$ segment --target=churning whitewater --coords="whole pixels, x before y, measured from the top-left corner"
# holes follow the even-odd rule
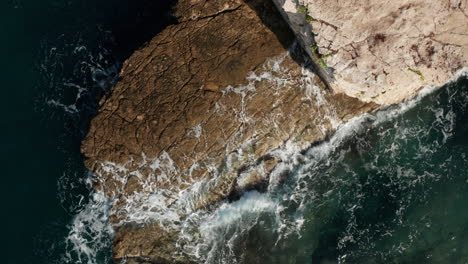
[[[143,192],[133,194],[126,198],[125,207],[114,213],[110,208],[114,201],[108,200],[98,191],[93,191],[89,199],[70,225],[70,233],[66,239],[67,251],[63,260],[69,263],[104,263],[110,261],[106,255],[111,243],[113,232],[107,217],[113,214],[123,216],[113,227],[128,223],[142,224],[158,221],[169,230],[177,230],[180,234],[175,254],[190,255],[195,262],[204,263],[410,263],[423,258],[426,263],[468,263],[467,238],[468,213],[464,205],[468,195],[468,143],[464,136],[468,131],[468,92],[467,69],[458,74],[452,82],[440,88],[433,87],[422,90],[417,97],[400,104],[354,118],[344,123],[340,122],[332,111],[326,116],[337,130],[333,137],[305,149],[289,142],[269,154],[281,161],[270,175],[268,187],[265,192],[251,191],[244,193],[238,200],[221,202],[209,208],[199,209],[194,205],[209,187],[216,184],[217,178],[197,182],[185,189],[158,189],[154,183],[167,180],[172,176],[165,173],[157,174],[156,170],[178,174],[171,158],[166,152],[154,159],[148,159],[143,152],[143,163],[149,164],[154,173],[147,180]],[[281,89],[282,84],[288,81],[281,72],[281,57],[267,63],[268,67],[263,74],[248,76],[249,85],[240,87],[227,87],[226,92],[236,93],[244,100],[247,91],[255,92],[254,80],[267,79]],[[313,74],[304,67],[301,88],[305,95],[317,98],[320,105],[328,103],[313,80]],[[122,181],[129,175],[138,176],[138,171],[128,171],[125,166],[108,162],[101,167]],[[205,134],[195,126],[192,132],[195,139]],[[238,117],[248,122],[249,118],[241,108]]]

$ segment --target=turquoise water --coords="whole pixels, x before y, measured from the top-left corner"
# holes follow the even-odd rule
[[[397,107],[353,121],[328,142],[314,147],[306,153],[296,156],[278,176],[282,184],[271,185],[266,193],[247,193],[238,201],[226,204],[212,215],[215,220],[235,214],[234,221],[225,221],[213,229],[213,240],[207,241],[204,259],[209,263],[452,263],[468,264],[468,82],[466,78],[431,93],[403,112]],[[95,111],[97,99],[115,83],[121,62],[135,49],[173,20],[166,17],[168,1],[81,0],[59,1],[7,0],[0,4],[1,61],[2,107],[1,137],[2,185],[2,263],[110,263],[110,233],[105,222],[107,201],[91,194],[79,149],[80,142]]]

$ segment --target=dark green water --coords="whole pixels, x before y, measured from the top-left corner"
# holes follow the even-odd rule
[[[272,185],[266,194],[248,193],[238,201],[221,207],[202,227],[208,237],[206,257],[208,263],[451,263],[468,264],[468,83],[467,78],[431,93],[406,112],[392,115],[390,110],[355,122],[343,135],[296,157],[280,175],[286,181],[279,185]],[[90,191],[86,183],[87,176],[79,150],[80,142],[95,111],[97,100],[116,80],[121,62],[135,49],[172,21],[166,17],[168,1],[80,0],[61,1],[5,0],[0,5],[0,35],[2,102],[1,142],[2,180],[2,263],[12,264],[33,263],[108,263],[110,254],[108,227],[105,223],[105,201],[88,203]]]
[[[124,0],[43,0],[5,0],[0,2],[0,80],[2,91],[0,107],[2,115],[0,153],[2,168],[1,196],[2,208],[1,263],[11,264],[30,263],[80,263],[74,256],[68,257],[66,253],[70,251],[65,239],[68,235],[73,217],[86,205],[89,192],[85,183],[87,174],[83,167],[79,147],[89,121],[96,109],[97,98],[115,82],[121,62],[135,49],[159,31],[170,22],[167,12],[170,1]],[[108,252],[104,247],[101,259],[105,259]]]

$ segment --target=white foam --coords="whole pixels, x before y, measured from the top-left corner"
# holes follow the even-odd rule
[[[51,99],[50,99],[45,102],[48,104],[48,105],[63,109],[66,112],[71,114],[75,114],[78,113],[78,110],[75,103],[68,105],[62,103],[57,100]]]
[[[64,263],[97,264],[97,256],[104,250],[109,247],[110,240],[113,235],[113,230],[108,221],[108,211],[110,207],[110,202],[102,193],[96,192],[92,194],[89,202],[74,218],[70,226],[70,231],[65,241],[67,250],[63,259]]]
[[[304,225],[304,218],[302,211],[305,207],[305,203],[312,202],[307,200],[307,194],[312,196],[312,201],[318,198],[308,190],[300,187],[300,179],[309,175],[302,172],[322,161],[327,160],[330,155],[347,140],[368,129],[374,128],[385,122],[390,121],[413,108],[427,95],[437,90],[440,87],[431,87],[422,90],[416,97],[401,103],[373,113],[368,113],[351,119],[345,123],[335,119],[335,112],[328,115],[333,125],[337,130],[329,140],[307,150],[305,154],[301,154],[303,147],[288,140],[284,145],[268,154],[282,161],[275,169],[270,176],[269,192],[265,194],[254,193],[248,193],[239,200],[230,204],[224,203],[212,214],[205,212],[199,214],[192,212],[197,217],[187,217],[192,221],[190,225],[200,225],[200,237],[195,239],[185,233],[186,237],[190,237],[192,242],[189,246],[185,246],[184,250],[198,258],[205,259],[206,263],[212,263],[215,259],[215,254],[219,247],[226,246],[230,247],[229,243],[234,243],[232,236],[227,242],[222,230],[234,225],[241,223],[240,229],[247,230],[252,226],[241,221],[248,219],[247,215],[258,215],[264,212],[274,213],[277,220],[278,231],[281,235],[279,239],[294,234],[299,235]],[[282,198],[286,200],[297,201],[299,206],[295,214],[291,216],[281,216],[284,209],[279,200],[273,200],[270,195],[277,188],[283,173],[291,170],[300,163],[304,164],[300,171],[294,174],[297,179],[298,186],[294,192]],[[323,94],[312,86],[306,95],[325,100]],[[404,171],[401,175],[408,177],[413,181],[419,181],[411,171]],[[354,239],[352,235],[343,237],[341,243],[342,245]],[[272,75],[260,75],[264,77],[253,76],[252,79],[268,78]],[[323,194],[323,196],[331,196],[331,190]],[[466,71],[458,75],[466,77]],[[242,184],[243,174],[241,174],[240,183]],[[356,210],[356,206],[348,210]],[[352,233],[350,228],[348,234]],[[353,224],[348,227],[353,228]],[[404,135],[409,131],[403,132]],[[343,158],[344,152],[340,157]],[[444,119],[447,119],[445,114]]]
[[[298,213],[292,216],[280,217],[282,211],[281,200],[274,200],[271,195],[280,185],[284,172],[290,171],[300,163],[307,163],[303,170],[328,158],[343,142],[365,130],[391,120],[414,107],[424,97],[439,87],[431,87],[422,90],[415,98],[373,113],[364,114],[343,123],[336,118],[336,113],[330,112],[326,116],[336,131],[329,140],[309,149],[303,154],[304,147],[290,141],[268,154],[282,161],[270,175],[270,185],[267,193],[249,192],[243,195],[237,202],[223,203],[213,212],[203,209],[197,209],[196,203],[223,181],[227,171],[219,172],[217,164],[207,164],[211,177],[197,181],[173,178],[182,174],[168,153],[163,153],[158,157],[150,159],[142,152],[142,161],[138,167],[147,167],[153,171],[142,182],[143,190],[125,197],[124,206],[120,209],[125,217],[119,224],[134,223],[160,222],[164,226],[180,232],[179,249],[210,264],[217,248],[230,241],[224,241],[223,231],[236,224],[241,229],[249,229],[255,222],[256,217],[264,213],[274,214],[281,234],[299,233],[304,224],[304,216],[300,213],[303,208],[305,190],[298,185],[293,193],[284,196],[282,199],[299,202]],[[93,233],[96,240],[90,241],[101,247],[99,241],[112,233],[109,225],[104,224],[109,203],[97,192],[90,203],[74,219],[68,242],[83,261],[94,258],[96,250],[87,237]],[[242,96],[242,106],[255,91],[255,81],[266,80],[277,83],[277,88],[281,89],[290,81],[286,78],[278,78],[273,74],[281,71],[281,59],[269,61],[270,72],[265,72],[258,75],[253,74],[248,77],[249,85],[237,87],[228,87],[225,93],[234,93]],[[101,162],[102,173],[110,174],[124,186],[131,175],[144,179],[138,170],[128,170],[130,162],[122,165],[109,162]],[[325,95],[312,81],[314,76],[308,70],[303,70],[303,79],[304,99],[318,101],[318,105],[326,105]],[[231,159],[248,159],[243,154],[241,147],[227,158],[228,171],[233,163]],[[169,183],[175,181],[189,187],[180,189],[179,187],[160,188],[162,183]],[[238,114],[241,121],[250,122],[244,106]],[[197,138],[202,135],[201,127],[195,126],[191,132]],[[459,73],[457,78],[468,74],[468,68]],[[200,166],[194,162],[188,174]],[[299,173],[294,174],[299,179],[308,175]],[[221,111],[224,106],[217,104],[216,111]],[[441,113],[444,118],[450,117],[450,113]],[[240,185],[245,175],[241,175]],[[251,143],[247,141],[244,146]],[[89,261],[84,263],[93,264]]]
[[[195,138],[199,139],[201,136],[203,132],[203,128],[202,128],[201,124],[199,124],[195,126],[190,130],[189,135],[193,135]]]
[[[251,214],[256,214],[269,211],[270,212],[275,212],[277,204],[268,196],[254,191],[245,193],[238,201],[230,203],[224,203],[205,220],[200,226],[201,233],[205,235],[215,235],[217,229],[225,227],[237,223],[246,213]]]
[[[347,140],[354,137],[365,130],[374,128],[384,123],[392,120],[413,108],[426,96],[437,90],[441,87],[429,87],[423,90],[415,97],[405,101],[400,104],[372,113],[368,113],[353,118],[345,123],[339,124],[337,130],[329,140],[307,150],[305,154],[300,154],[302,149],[294,143],[288,142],[282,147],[277,149],[270,154],[283,161],[275,167],[275,169],[270,176],[269,194],[274,192],[282,178],[284,173],[288,171],[292,171],[300,160],[302,166],[299,172],[294,173],[294,177],[298,177],[298,184],[301,177],[311,177],[305,172],[310,168],[315,166],[321,161],[327,160],[331,154]],[[311,202],[305,200],[306,194],[311,191],[299,187],[299,183],[296,191],[283,198],[287,200],[298,201],[300,205],[297,212],[299,213],[291,219],[286,218],[278,220],[281,224],[277,225],[282,229],[279,233],[287,235],[292,232],[299,233],[303,225],[303,218],[299,211],[304,207],[303,202]],[[400,171],[400,177],[407,177],[412,185],[422,181],[422,177],[432,177],[428,175],[419,176],[410,170]],[[442,116],[439,122],[446,122],[454,119],[453,114],[451,112],[438,114]],[[454,81],[463,76],[467,76],[467,71],[463,70],[451,81]],[[241,200],[238,202],[244,202],[247,208],[250,200]],[[409,131],[399,131],[405,135],[413,133]],[[222,219],[216,219],[216,223],[224,223]],[[418,134],[422,131],[415,131],[414,134]],[[240,205],[235,205],[239,208],[244,208]],[[280,205],[275,206],[280,210]],[[211,223],[208,226],[217,224]],[[453,126],[453,121],[449,127]],[[263,195],[268,196],[268,194]],[[352,239],[352,237],[347,238]]]
[[[205,263],[233,263],[234,255],[231,249],[226,254],[222,254],[221,260],[219,255],[221,248],[235,246],[238,238],[236,232],[241,232],[241,230],[249,230],[253,225],[257,224],[258,219],[261,214],[268,213],[273,216],[277,210],[277,203],[272,200],[268,195],[264,195],[254,191],[245,193],[240,200],[230,203],[224,203],[216,210],[211,214],[201,219],[199,223],[199,230],[201,237],[201,241],[193,248],[191,253],[201,260]],[[233,234],[231,230],[237,230]]]

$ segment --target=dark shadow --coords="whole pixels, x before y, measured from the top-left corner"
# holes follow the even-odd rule
[[[96,6],[96,10],[106,10],[105,13],[110,14],[103,22],[103,27],[110,30],[115,39],[115,43],[118,48],[117,52],[120,57],[129,57],[135,51],[169,25],[174,24],[178,21],[172,16],[171,11],[172,6],[178,1],[174,0],[120,0],[112,1],[112,5],[109,0],[99,0]]]
[[[267,26],[276,36],[279,41],[285,49],[291,49],[296,40],[295,34],[290,28],[287,22],[282,16],[275,5],[272,0],[245,0],[244,2],[253,10],[254,10],[265,26]],[[291,55],[292,57],[298,64],[303,65],[307,62],[307,56],[302,48],[298,47]]]
[[[42,91],[44,99],[40,103],[53,99],[64,105],[73,105],[73,109],[64,111],[57,107],[58,111],[44,114],[53,115],[54,120],[60,119],[59,123],[64,125],[65,135],[62,136],[66,142],[73,142],[73,146],[66,149],[80,149],[81,142],[88,132],[91,121],[99,110],[99,101],[109,92],[119,79],[119,74],[122,64],[135,51],[141,47],[169,25],[177,23],[176,19],[172,16],[172,7],[177,1],[173,0],[74,0],[57,2],[52,0],[44,3],[40,12],[49,18],[46,23],[31,26],[39,35],[41,43],[35,69],[38,74],[37,89]],[[78,150],[72,154],[75,160],[82,159]],[[23,8],[27,10],[37,7],[31,4]],[[51,107],[41,107],[48,111]]]
[[[122,63],[154,37],[168,26],[178,22],[172,15],[172,7],[178,0],[116,0],[112,1],[106,0],[87,0],[80,3],[79,9],[89,9],[88,14],[82,19],[88,19],[96,23],[96,29],[90,29],[88,37],[92,41],[98,42],[97,49],[102,49],[106,50],[104,61],[111,61],[114,63],[101,71],[94,71],[92,76],[85,76],[89,83],[94,83],[93,87],[90,87],[77,104],[81,119],[77,122],[76,120],[70,120],[70,126],[75,126],[79,125],[79,131],[82,132],[80,141],[83,139],[89,129],[90,122],[97,112],[99,108],[99,102],[104,95],[110,92],[112,87],[116,84],[119,79],[119,74]]]
[[[257,13],[258,17],[262,20],[263,24],[267,26],[277,37],[280,42],[284,48],[288,49],[293,43],[295,39],[295,35],[290,28],[279,12],[272,0],[245,0],[244,2],[253,10]]]
[[[300,65],[308,69],[317,74],[325,86],[325,87],[330,89],[330,79],[327,74],[318,64],[314,62],[304,50],[301,45],[294,45],[294,43],[300,44],[300,40],[296,40],[295,34],[291,29],[285,18],[281,14],[272,0],[244,0],[249,7],[256,12],[258,16],[262,21],[276,36],[285,49],[290,49],[292,59],[296,61]]]

